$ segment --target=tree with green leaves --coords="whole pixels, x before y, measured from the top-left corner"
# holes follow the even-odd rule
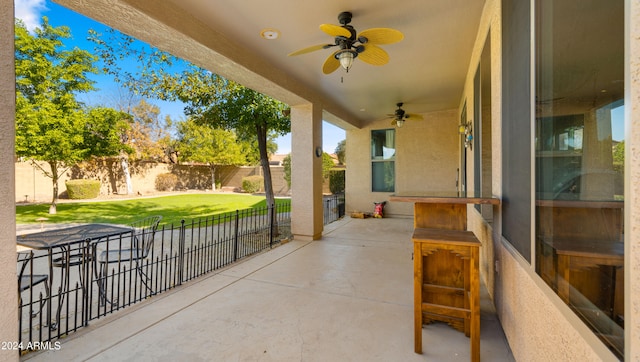
[[[166,130],[172,127],[173,120],[167,115],[163,120],[160,116],[160,108],[157,106],[148,102],[143,98],[134,107],[126,112],[131,115],[131,126],[128,133],[124,137],[127,144],[135,150],[134,158],[138,160],[150,160],[159,161],[164,160],[166,154],[165,149],[165,145],[170,136]]]
[[[148,102],[144,99],[139,99],[138,103],[134,105],[128,105],[120,110],[129,114],[129,126],[124,132],[120,134],[121,142],[129,147],[133,151],[126,153],[121,151],[119,158],[125,179],[127,190],[127,194],[133,194],[133,186],[130,175],[130,161],[134,160],[143,160],[162,161],[170,157],[168,149],[172,146],[171,137],[167,130],[171,128],[173,121],[168,115],[162,120],[160,116],[160,108],[157,106]]]
[[[246,165],[260,165],[260,160],[261,160],[259,151],[258,140],[254,138],[255,139],[244,140],[240,143],[247,158]],[[275,140],[276,138],[275,134],[272,133],[267,136],[267,154],[272,155],[276,153],[278,146]]]
[[[287,183],[289,190],[291,187],[291,163],[292,165],[291,158],[291,154],[287,154],[284,158],[282,162],[284,178]]]
[[[338,159],[340,165],[345,165],[346,163],[346,140],[341,140],[337,145],[335,151],[334,151]]]
[[[93,82],[88,75],[98,72],[93,63],[98,59],[88,52],[77,48],[66,50],[62,40],[72,37],[67,27],[52,27],[45,16],[40,26],[31,34],[20,20],[16,21],[15,32],[16,102],[16,155],[31,160],[32,164],[53,180],[53,197],[49,213],[55,213],[58,196],[58,180],[72,166],[95,155],[106,155],[118,148],[109,127],[105,127],[106,118],[100,117],[108,115],[110,120],[123,118],[118,112],[96,109],[87,112],[76,99],[76,94],[94,90]],[[43,168],[38,161],[44,161],[50,169]]]
[[[203,163],[208,165],[211,172],[212,190],[216,191],[216,166],[241,165],[246,163],[246,155],[242,146],[238,141],[234,132],[221,129],[216,129],[206,125],[199,124],[189,118],[188,120],[177,123],[178,137],[176,149],[181,160]]]
[[[624,140],[615,144],[613,148],[613,160],[614,164],[617,164],[624,165],[625,144]]]
[[[270,135],[282,135],[288,133],[290,129],[290,117],[283,115],[286,105],[272,98],[233,82],[205,71],[196,69],[198,76],[204,83],[200,84],[184,83],[177,92],[179,99],[189,105],[187,111],[197,122],[229,130],[234,130],[240,140],[248,142],[257,139],[260,162],[264,178],[264,186],[268,207],[275,207],[275,197],[272,184],[271,171],[269,164],[268,141]]]
[[[324,152],[322,154],[322,175],[324,180],[328,179],[330,171],[335,167],[335,164],[333,159],[328,153]]]
[[[126,113],[110,108],[102,107],[90,108],[87,114],[87,118],[84,129],[84,142],[89,149],[90,156],[100,157],[107,156],[114,156],[122,153],[129,154],[135,152],[132,148],[121,142],[121,134],[127,133],[130,128],[130,115]]]
[[[327,152],[323,152],[322,157],[322,176],[324,180],[328,179],[332,170],[335,166],[333,159]],[[291,154],[288,154],[283,160],[283,169],[284,177],[290,189],[291,186],[291,169],[292,161]]]
[[[625,142],[624,140],[617,143],[614,142],[615,144],[613,148],[613,167],[615,171],[621,173],[619,174],[624,174],[624,162],[625,146]]]
[[[133,194],[133,186],[130,174],[130,163],[137,160],[144,160],[176,162],[174,139],[171,136],[174,121],[168,115],[161,119],[161,109],[156,105],[149,102],[144,98],[134,94],[126,89],[119,89],[116,98],[110,102],[116,109],[129,115],[129,126],[120,135],[121,142],[127,146],[131,152],[121,152],[118,158],[125,180],[127,194]]]
[[[108,34],[107,40],[93,31],[89,38],[97,44],[97,51],[104,61],[106,72],[113,75],[114,79],[137,94],[169,101],[182,101],[185,105],[185,114],[196,122],[218,128],[234,131],[240,141],[256,141],[264,177],[264,184],[268,207],[276,206],[269,165],[269,138],[290,133],[290,117],[285,110],[287,106],[279,101],[191,64],[186,63],[158,49],[137,45],[133,39],[115,31]],[[120,65],[122,59],[135,59],[139,65],[137,74],[124,69]],[[176,71],[176,67],[181,65],[182,71]]]

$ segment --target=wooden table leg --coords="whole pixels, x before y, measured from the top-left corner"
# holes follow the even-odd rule
[[[470,291],[471,329],[470,333],[471,345],[471,360],[475,362],[480,362],[480,307],[479,302],[480,296],[479,265],[479,248],[472,248],[470,264],[471,269],[470,274],[471,281],[470,282]]]
[[[423,267],[422,262],[423,258],[421,252],[421,247],[419,243],[414,243],[414,253],[413,257],[414,261],[414,315],[415,353],[422,354],[422,289]]]
[[[473,281],[471,276],[473,264],[473,259],[471,258],[467,260],[462,260],[463,265],[464,285],[464,289],[466,293],[469,293],[465,299],[464,297],[464,308],[471,311],[469,318],[465,318],[464,323],[464,332],[466,337],[470,337],[472,332],[473,314],[473,310],[472,306],[473,300],[473,290],[472,285]]]
[[[558,294],[563,301],[568,304],[570,300],[569,296],[570,288],[570,257],[566,255],[558,255],[558,265],[557,269],[558,279]]]

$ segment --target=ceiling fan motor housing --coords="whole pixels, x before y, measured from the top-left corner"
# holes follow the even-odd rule
[[[363,45],[355,46],[354,45],[355,42],[360,41],[357,37],[357,32],[352,25],[348,25],[352,19],[352,12],[343,12],[339,14],[338,19],[343,28],[349,31],[350,35],[348,38],[344,36],[337,36],[335,39],[335,44],[339,46],[341,50],[346,51],[352,54],[352,58],[354,58],[365,49]],[[333,55],[336,59],[340,59],[340,54],[344,52],[337,52]]]
[[[349,24],[351,22],[352,18],[352,14],[351,12],[345,11],[346,12],[341,12],[338,16],[338,20],[340,24],[345,25]]]

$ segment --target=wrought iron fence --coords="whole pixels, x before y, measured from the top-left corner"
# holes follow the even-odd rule
[[[291,236],[290,203],[279,203],[273,208],[262,208],[245,210],[182,222],[178,225],[162,225],[155,229],[132,229],[117,236],[87,241],[66,249],[45,251],[29,250],[18,253],[19,291],[19,324],[20,332],[17,348],[23,353],[36,349],[60,347],[57,340],[87,325],[91,321],[173,288],[185,282],[224,267],[240,259],[270,248]],[[54,260],[64,260],[64,267],[54,268]]]
[[[337,220],[341,218],[345,215],[345,195],[342,193],[338,194],[334,194],[323,198],[324,202],[323,209],[324,207],[324,225],[326,225]]]

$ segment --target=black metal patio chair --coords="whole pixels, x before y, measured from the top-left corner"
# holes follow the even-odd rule
[[[44,283],[45,293],[45,298],[39,300],[39,305],[37,310],[32,310],[31,315],[32,318],[38,315],[42,310],[47,301],[50,299],[50,292],[48,280],[49,278],[47,274],[33,274],[33,264],[34,254],[32,250],[28,252],[18,252],[18,263],[21,263],[18,275],[18,285],[19,307],[22,308],[23,306],[22,292],[31,289],[40,284]],[[33,305],[33,300],[29,300],[30,305]],[[29,298],[32,299],[33,295]],[[31,266],[28,269],[27,266]]]
[[[92,240],[88,239],[85,243],[80,243],[74,246],[70,246],[55,254],[57,256],[51,260],[51,266],[54,268],[59,268],[61,277],[61,283],[58,295],[58,306],[56,314],[56,322],[51,324],[51,329],[57,329],[58,322],[60,321],[60,316],[65,298],[70,289],[71,267],[77,267],[80,284],[84,290],[85,285],[83,267],[87,265],[92,259],[92,255],[84,250],[86,243],[88,243]]]
[[[145,218],[130,224],[131,232],[124,234],[119,238],[105,243],[106,248],[100,251],[95,247],[94,251],[96,267],[94,270],[100,274],[97,277],[101,301],[113,305],[115,301],[110,301],[107,297],[106,290],[109,265],[118,263],[118,271],[124,262],[131,268],[135,268],[140,277],[143,284],[151,293],[153,291],[149,283],[149,276],[145,273],[142,261],[148,257],[155,239],[155,235],[162,216],[157,215]]]

